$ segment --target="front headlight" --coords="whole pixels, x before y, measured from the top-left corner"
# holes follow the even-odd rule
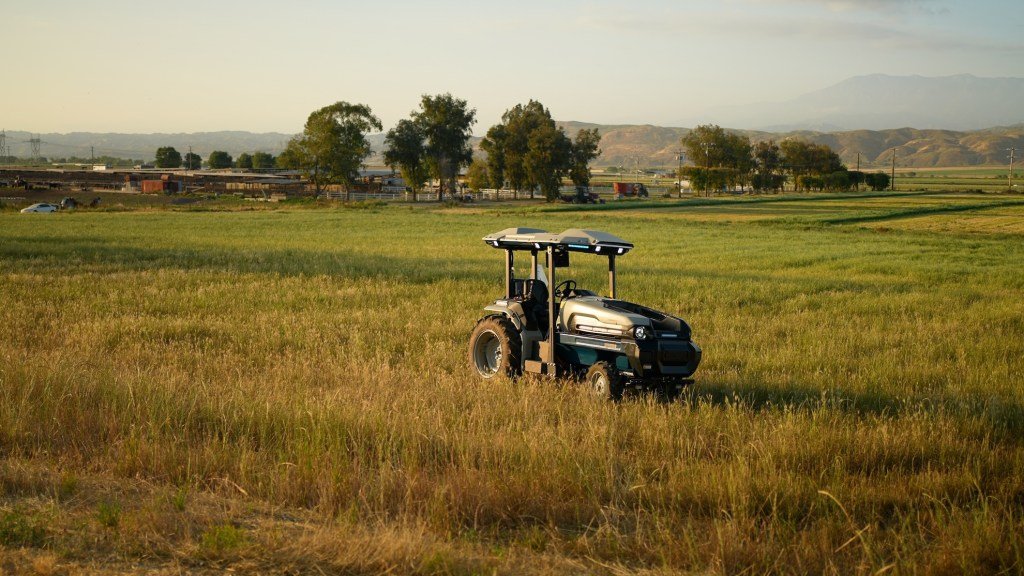
[[[649,327],[645,326],[638,326],[633,329],[635,339],[640,340],[645,340],[651,338],[653,335],[652,331]]]

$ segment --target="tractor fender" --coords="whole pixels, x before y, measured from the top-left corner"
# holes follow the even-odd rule
[[[523,319],[519,314],[508,306],[503,304],[495,303],[485,307],[485,310],[489,312],[493,312],[506,317],[512,322],[517,331],[522,332],[523,328]]]

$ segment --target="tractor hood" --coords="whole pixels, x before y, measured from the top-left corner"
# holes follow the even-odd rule
[[[654,336],[690,340],[690,327],[682,319],[630,302],[597,296],[580,296],[563,300],[560,307],[559,320],[564,329],[572,333],[611,337],[633,337],[632,330],[638,326],[646,326],[652,329]]]

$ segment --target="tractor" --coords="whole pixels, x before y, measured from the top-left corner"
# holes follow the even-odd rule
[[[563,202],[573,204],[603,204],[606,202],[596,192],[592,192],[589,186],[576,186],[573,194],[561,194],[560,198]]]
[[[646,390],[673,397],[693,381],[692,377],[701,359],[701,349],[691,338],[691,327],[680,318],[637,304],[618,299],[616,287],[616,260],[634,248],[633,244],[608,233],[590,230],[572,229],[556,234],[533,228],[510,228],[483,237],[486,245],[505,252],[504,296],[485,307],[486,314],[477,322],[469,341],[469,364],[482,379],[533,374],[556,378],[580,379],[597,395],[610,400],[619,400],[627,390]],[[557,270],[568,267],[571,252],[607,257],[609,284],[607,297],[579,287],[573,278],[556,283]],[[516,276],[516,255],[528,262],[518,270],[530,270],[521,278]],[[541,253],[545,254],[545,267],[538,261]]]

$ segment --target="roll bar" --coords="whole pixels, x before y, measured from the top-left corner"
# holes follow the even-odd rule
[[[547,346],[542,346],[541,361],[550,364],[554,374],[554,353],[556,340],[554,288],[557,284],[556,275],[556,255],[568,252],[580,252],[600,255],[608,257],[609,287],[609,296],[616,299],[616,257],[625,254],[635,246],[631,243],[606,232],[578,229],[570,229],[558,234],[552,234],[540,229],[528,228],[509,228],[486,236],[482,239],[490,246],[505,250],[505,270],[506,298],[511,299],[514,295],[515,279],[513,270],[516,251],[529,251],[531,255],[530,279],[536,279],[539,251],[546,251],[548,270],[548,331]]]

